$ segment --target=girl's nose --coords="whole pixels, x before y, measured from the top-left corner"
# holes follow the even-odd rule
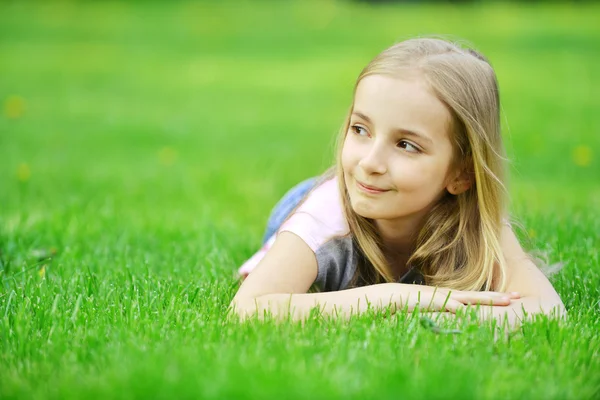
[[[375,173],[378,174],[384,174],[387,170],[384,159],[383,152],[378,149],[376,145],[373,145],[369,150],[362,158],[359,163],[359,165],[366,173],[371,174]]]

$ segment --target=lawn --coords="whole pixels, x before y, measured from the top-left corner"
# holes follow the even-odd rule
[[[0,398],[360,398],[598,398],[600,394],[600,183],[600,5],[526,5],[509,4],[369,6],[364,3],[338,2],[27,2],[0,2]],[[436,33],[467,39],[486,54],[496,68],[500,82],[506,144],[511,161],[511,214],[526,227],[519,234],[526,249],[546,251],[551,262],[565,262],[565,268],[551,279],[571,315],[564,325],[543,317],[527,323],[510,337],[497,336],[493,325],[464,324],[457,335],[437,334],[423,326],[416,315],[365,315],[346,322],[314,319],[304,324],[266,322],[230,323],[222,318],[238,286],[233,272],[259,247],[269,211],[286,190],[298,182],[323,171],[332,161],[332,142],[350,102],[355,77],[374,55],[401,38]]]

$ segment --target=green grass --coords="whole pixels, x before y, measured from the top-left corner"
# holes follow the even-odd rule
[[[600,7],[593,5],[522,6],[497,4],[462,6],[386,6],[371,8],[363,4],[321,2],[317,13],[312,3],[80,3],[64,1],[36,3],[0,2],[0,196],[0,398],[176,398],[592,398],[600,395],[600,260],[600,117],[600,52]],[[499,75],[506,127],[506,145],[512,161],[512,212],[527,228],[532,239],[526,248],[547,250],[552,261],[565,261],[565,268],[552,280],[571,315],[564,325],[543,318],[529,323],[510,338],[496,338],[492,326],[467,324],[460,335],[435,335],[411,316],[365,315],[347,322],[310,320],[305,325],[267,322],[235,325],[222,319],[237,286],[232,274],[259,246],[269,210],[290,186],[325,169],[331,161],[332,141],[350,101],[354,79],[371,57],[400,38],[431,33],[451,34],[471,41],[491,59]],[[36,250],[57,249],[53,259],[40,262]]]

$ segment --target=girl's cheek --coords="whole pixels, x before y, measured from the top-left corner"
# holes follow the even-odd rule
[[[350,143],[346,142],[342,150],[342,165],[345,170],[349,170],[353,168],[360,160],[360,155],[358,149]]]

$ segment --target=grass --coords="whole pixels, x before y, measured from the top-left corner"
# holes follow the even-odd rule
[[[60,2],[1,2],[0,7],[0,97],[3,114],[0,118],[0,398],[282,398],[594,398],[600,394],[599,328],[600,164],[599,73],[600,9],[596,4],[528,6],[509,4],[370,6],[360,3],[331,3],[291,2],[172,3],[168,2]],[[521,331],[507,338],[497,338],[491,325],[466,324],[459,335],[438,335],[420,325],[417,316],[364,315],[348,322],[311,320],[304,325],[248,322],[237,326],[222,319],[237,286],[232,274],[259,246],[269,210],[286,190],[299,181],[322,171],[330,164],[333,138],[349,102],[355,77],[372,56],[398,39],[428,33],[448,33],[475,43],[494,63],[499,77],[504,111],[506,144],[511,161],[512,212],[527,227],[527,248],[547,250],[551,261],[565,261],[565,268],[552,280],[571,315],[564,325],[542,318],[525,324]]]

